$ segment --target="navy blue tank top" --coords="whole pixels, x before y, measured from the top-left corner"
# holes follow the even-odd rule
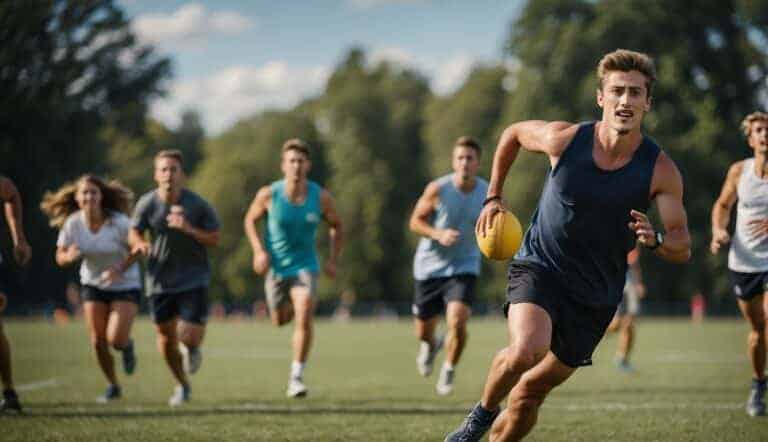
[[[635,235],[628,227],[631,209],[647,212],[650,202],[650,189],[653,172],[660,149],[656,143],[644,136],[640,146],[626,165],[616,170],[609,171],[598,168],[593,158],[595,122],[581,124],[575,136],[563,153],[554,169],[549,173],[536,210],[516,260],[542,265],[556,276],[576,301],[593,307],[616,306],[620,302],[627,269],[627,255],[635,245]]]

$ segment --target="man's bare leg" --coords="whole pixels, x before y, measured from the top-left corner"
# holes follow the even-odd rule
[[[537,420],[539,408],[550,391],[570,377],[576,369],[564,364],[550,351],[546,357],[533,368],[525,372],[510,393],[508,401],[508,408],[502,411],[494,422],[489,440],[495,442],[518,441],[530,432]]]

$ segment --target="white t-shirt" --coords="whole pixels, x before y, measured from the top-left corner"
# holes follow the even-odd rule
[[[95,234],[87,226],[82,211],[77,211],[69,216],[60,231],[57,243],[58,247],[67,247],[74,244],[78,246],[82,254],[82,262],[80,268],[80,276],[81,284],[95,287],[107,291],[116,291],[140,289],[141,285],[138,265],[134,263],[122,274],[122,278],[111,285],[107,285],[99,278],[103,272],[113,266],[122,262],[129,253],[127,239],[130,226],[130,221],[128,217],[121,213],[112,214]]]

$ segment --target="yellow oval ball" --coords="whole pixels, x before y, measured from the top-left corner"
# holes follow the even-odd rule
[[[517,217],[510,212],[506,210],[494,216],[492,226],[487,230],[485,236],[480,235],[476,235],[478,247],[485,257],[495,260],[508,260],[517,252],[521,245],[523,234],[521,225]]]

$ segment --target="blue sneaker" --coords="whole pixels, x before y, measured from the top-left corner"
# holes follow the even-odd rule
[[[476,442],[481,440],[484,435],[491,427],[493,422],[500,412],[500,408],[497,407],[494,411],[489,411],[483,408],[479,402],[478,402],[463,422],[460,427],[446,437],[444,442]]]
[[[766,405],[764,399],[766,391],[766,379],[761,380],[753,380],[750,395],[747,402],[746,407],[747,414],[752,417],[766,416]]]
[[[106,404],[107,403],[119,399],[121,396],[121,389],[118,385],[114,385],[110,384],[107,388],[104,394],[98,397],[97,400],[98,403]]]
[[[124,371],[126,375],[131,375],[134,373],[136,365],[136,357],[134,349],[134,345],[133,340],[130,340],[127,346],[122,349],[122,360]]]
[[[630,362],[627,359],[618,357],[615,360],[615,362],[617,369],[623,372],[628,373],[632,373],[634,372],[634,368]]]

